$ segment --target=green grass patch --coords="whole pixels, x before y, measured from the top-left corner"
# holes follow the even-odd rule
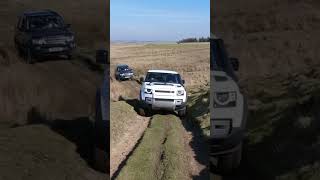
[[[209,104],[210,106],[209,98],[210,94],[208,88],[203,88],[205,89],[191,90],[189,92],[190,96],[188,98],[188,120],[199,125],[200,128],[205,136],[209,137],[210,133],[210,113]]]
[[[122,180],[132,180],[167,179],[178,180],[187,178],[187,174],[185,170],[186,163],[184,163],[184,154],[183,134],[181,133],[183,126],[180,119],[173,115],[156,115],[152,118],[150,126],[146,130],[144,135],[140,143],[128,160],[126,164],[120,172],[120,173],[116,179]]]
[[[273,79],[276,88],[270,84],[269,80],[262,80],[263,83],[268,85],[254,87],[257,93],[249,92],[252,95],[248,102],[258,102],[251,106],[249,114],[247,128],[247,142],[245,145],[245,162],[243,169],[248,170],[246,173],[251,174],[252,171],[257,172],[252,179],[266,179],[289,180],[312,179],[319,179],[320,166],[319,165],[320,159],[318,154],[320,146],[319,119],[319,109],[320,99],[319,94],[320,90],[320,86],[318,86],[319,76],[315,77],[305,78],[303,74],[299,74],[299,76],[292,78]]]

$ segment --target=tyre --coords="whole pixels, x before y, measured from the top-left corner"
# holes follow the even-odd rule
[[[71,53],[69,54],[67,54],[67,58],[68,60],[72,60],[73,58],[73,54]]]
[[[142,116],[146,116],[146,114],[145,110],[141,107],[139,107],[138,112],[139,110],[139,115]]]
[[[186,115],[186,108],[183,109],[178,111],[178,116],[181,117],[185,117]]]
[[[218,158],[218,170],[223,173],[230,173],[239,167],[241,161],[242,153],[242,144],[241,144],[239,149],[236,151],[230,154],[222,156]]]
[[[146,106],[143,102],[139,102],[138,108],[138,112],[140,116],[143,116],[147,117],[152,116],[152,112],[150,108]]]
[[[32,53],[30,48],[27,48],[25,53],[25,57],[26,63],[31,64],[33,64],[34,63]]]

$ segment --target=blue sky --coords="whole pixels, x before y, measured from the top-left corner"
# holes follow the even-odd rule
[[[190,37],[208,37],[210,34],[210,0],[111,0],[110,9],[111,14],[110,19],[111,40],[114,41],[120,40],[121,41],[131,41],[135,40],[140,41],[175,41]]]

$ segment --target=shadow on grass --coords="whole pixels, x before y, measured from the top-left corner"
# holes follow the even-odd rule
[[[121,96],[119,97],[119,101],[124,101],[128,104],[132,106],[136,112],[136,113],[140,115],[140,111],[142,107],[139,100],[137,99],[126,99]],[[171,114],[177,116],[179,115],[175,112],[173,112],[162,110],[152,110],[152,113],[145,116],[150,117],[157,114],[162,115],[166,115]]]
[[[40,114],[40,113],[34,106],[28,111],[27,124],[25,125],[42,124],[48,126],[50,129],[66,138],[68,140],[76,145],[76,152],[80,155],[82,159],[84,159],[91,168],[94,169],[94,140],[95,135],[94,132],[94,122],[90,121],[89,117],[81,117],[74,119],[70,120],[58,119],[52,120],[48,120]],[[15,125],[11,127],[14,128],[22,125]]]
[[[51,61],[72,61],[68,59],[67,56],[61,55],[47,55],[45,56],[34,56],[32,57],[33,61],[33,64],[45,63]],[[26,55],[22,54],[20,56],[19,54],[20,60],[21,61],[23,62],[26,63],[25,56]]]
[[[195,157],[194,157],[198,163],[206,167],[201,171],[199,175],[196,175],[192,176],[192,179],[196,180],[209,179],[209,152],[207,140],[204,135],[199,124],[195,121],[192,118],[189,111],[187,111],[187,116],[181,120],[184,127],[187,131],[192,133],[192,138],[190,143],[189,144],[194,152],[195,153]]]
[[[104,69],[103,65],[99,64],[97,64],[94,58],[88,55],[81,54],[77,54],[76,56],[80,61],[82,63],[90,70],[92,71],[96,71],[101,73],[105,70]]]
[[[290,175],[287,179],[291,178],[300,179],[304,179],[320,172],[314,171],[311,167],[315,163],[320,162],[320,144],[318,143],[318,138],[320,135],[320,114],[318,110],[319,104],[319,100],[312,98],[309,101],[303,104],[297,105],[290,109],[286,109],[282,114],[279,120],[272,123],[271,127],[273,130],[271,134],[263,138],[259,143],[251,144],[247,141],[244,145],[243,160],[238,170],[231,175],[224,177],[224,180],[241,180],[250,179],[275,180],[279,177],[285,175]],[[299,117],[309,117],[314,118],[307,127],[298,126],[298,121]],[[300,173],[302,168],[304,169],[304,173]],[[262,117],[250,117],[253,118],[264,118]],[[258,132],[261,133],[262,130]]]

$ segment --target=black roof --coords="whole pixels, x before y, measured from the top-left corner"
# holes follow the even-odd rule
[[[57,15],[59,14],[51,10],[33,10],[31,11],[27,11],[23,12],[23,15],[28,16],[40,16],[53,15]]]

